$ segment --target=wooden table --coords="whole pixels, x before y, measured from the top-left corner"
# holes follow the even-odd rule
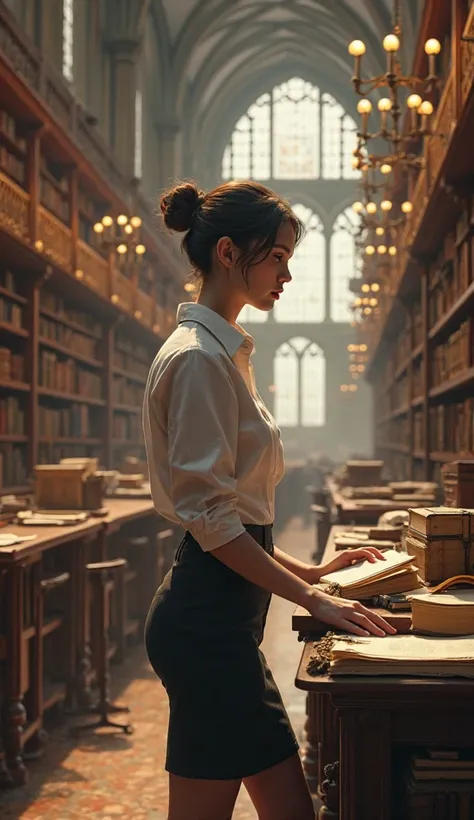
[[[151,499],[105,499],[104,504],[108,510],[106,518],[89,518],[85,523],[68,527],[29,527],[9,524],[2,531],[23,535],[37,534],[35,539],[13,547],[0,547],[0,663],[5,669],[3,690],[0,694],[0,708],[3,704],[3,719],[0,723],[0,784],[22,784],[26,778],[24,752],[26,744],[39,746],[43,742],[42,731],[44,712],[55,704],[65,700],[70,707],[80,708],[91,701],[90,685],[93,674],[91,651],[90,599],[87,572],[87,562],[107,560],[126,551],[129,536],[142,536],[145,546],[131,563],[128,579],[134,578],[139,589],[140,612],[133,629],[137,636],[157,584],[156,535],[158,529],[168,526],[156,513]],[[44,576],[52,569],[56,573],[68,573],[67,593],[61,602],[61,614],[44,618],[42,583]],[[59,640],[59,650],[53,655],[56,684],[45,686],[44,679],[46,642]],[[118,590],[116,608],[121,614],[116,623],[118,653],[116,659],[122,659],[126,646],[125,610]]]
[[[340,488],[333,478],[327,478],[326,485],[330,495],[331,502],[331,507],[334,523],[342,525],[371,525],[376,524],[379,518],[384,512],[393,511],[406,511],[409,505],[405,502],[392,501],[385,499],[371,499],[369,503],[362,504],[355,499],[345,497],[341,492]]]
[[[306,746],[303,751],[303,763],[310,788],[324,802],[319,817],[323,820],[389,820],[406,817],[402,799],[407,761],[415,748],[426,745],[465,748],[474,748],[474,681],[451,679],[380,677],[311,676],[306,671],[314,639],[326,632],[328,628],[314,619],[303,608],[297,608],[293,616],[293,627],[306,642],[295,680],[297,688],[307,691]],[[408,632],[412,620],[408,613],[390,613],[385,610],[376,610],[401,632]],[[329,561],[335,555],[334,534],[350,528],[337,526],[332,528],[322,562]]]

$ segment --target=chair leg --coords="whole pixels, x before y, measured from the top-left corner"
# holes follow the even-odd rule
[[[109,717],[110,714],[129,713],[129,707],[114,705],[110,699],[110,672],[108,627],[109,623],[109,602],[108,579],[106,571],[92,575],[95,582],[95,593],[98,604],[97,618],[99,626],[98,655],[98,667],[97,671],[99,692],[99,700],[96,706],[87,710],[88,714],[99,714],[98,720],[92,723],[76,727],[74,731],[85,731],[105,727],[117,729],[127,734],[133,734],[133,728],[131,724],[123,724],[112,721]]]

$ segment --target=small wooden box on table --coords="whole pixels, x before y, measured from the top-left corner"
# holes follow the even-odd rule
[[[297,608],[293,617],[293,629],[299,632],[305,644],[295,682],[297,687],[307,692],[306,746],[303,751],[303,763],[310,788],[324,802],[319,814],[320,820],[391,820],[415,816],[408,813],[405,798],[408,761],[413,751],[424,746],[474,750],[474,711],[472,707],[474,695],[474,681],[448,678],[354,677],[321,675],[316,677],[308,674],[307,669],[312,650],[313,641],[326,632],[328,628],[314,619],[303,608]],[[410,631],[411,617],[407,612],[392,613],[385,610],[375,610],[402,632]],[[334,535],[348,527],[333,527],[323,559],[325,563],[335,556]]]

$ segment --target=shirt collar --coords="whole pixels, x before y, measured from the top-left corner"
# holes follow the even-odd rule
[[[192,303],[183,303],[178,306],[177,315],[177,324],[187,321],[191,321],[203,325],[222,344],[231,358],[235,355],[240,348],[249,356],[253,352],[255,345],[254,339],[239,325],[232,325],[217,313],[209,308],[199,304],[191,302]]]

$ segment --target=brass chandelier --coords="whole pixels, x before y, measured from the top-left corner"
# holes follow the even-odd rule
[[[411,75],[403,74],[399,55],[402,37],[402,30],[400,0],[395,0],[392,31],[383,38],[383,47],[387,56],[386,73],[368,78],[361,77],[362,58],[366,51],[364,41],[357,39],[351,42],[348,49],[355,61],[352,82],[355,93],[361,97],[356,108],[361,117],[361,125],[357,137],[357,144],[353,154],[353,167],[363,172],[371,168],[378,168],[382,174],[389,174],[395,166],[401,163],[410,167],[422,167],[422,158],[409,150],[410,143],[417,139],[433,135],[432,120],[434,105],[432,101],[438,82],[436,71],[436,58],[441,50],[441,43],[433,37],[426,41],[424,49],[428,57],[428,74],[424,79]],[[369,121],[374,105],[367,95],[378,89],[386,89],[386,95],[378,99],[377,106],[380,116],[378,124],[372,131]],[[406,104],[409,111],[407,126],[404,131],[401,89],[408,89]],[[374,139],[387,144],[387,150],[376,152],[368,149]]]
[[[104,215],[100,221],[94,224],[93,229],[100,243],[108,253],[114,255],[114,262],[120,271],[126,270],[140,263],[146,251],[145,245],[140,240],[140,229],[143,222],[139,216],[129,217],[125,214],[119,214],[115,219],[109,215]]]

